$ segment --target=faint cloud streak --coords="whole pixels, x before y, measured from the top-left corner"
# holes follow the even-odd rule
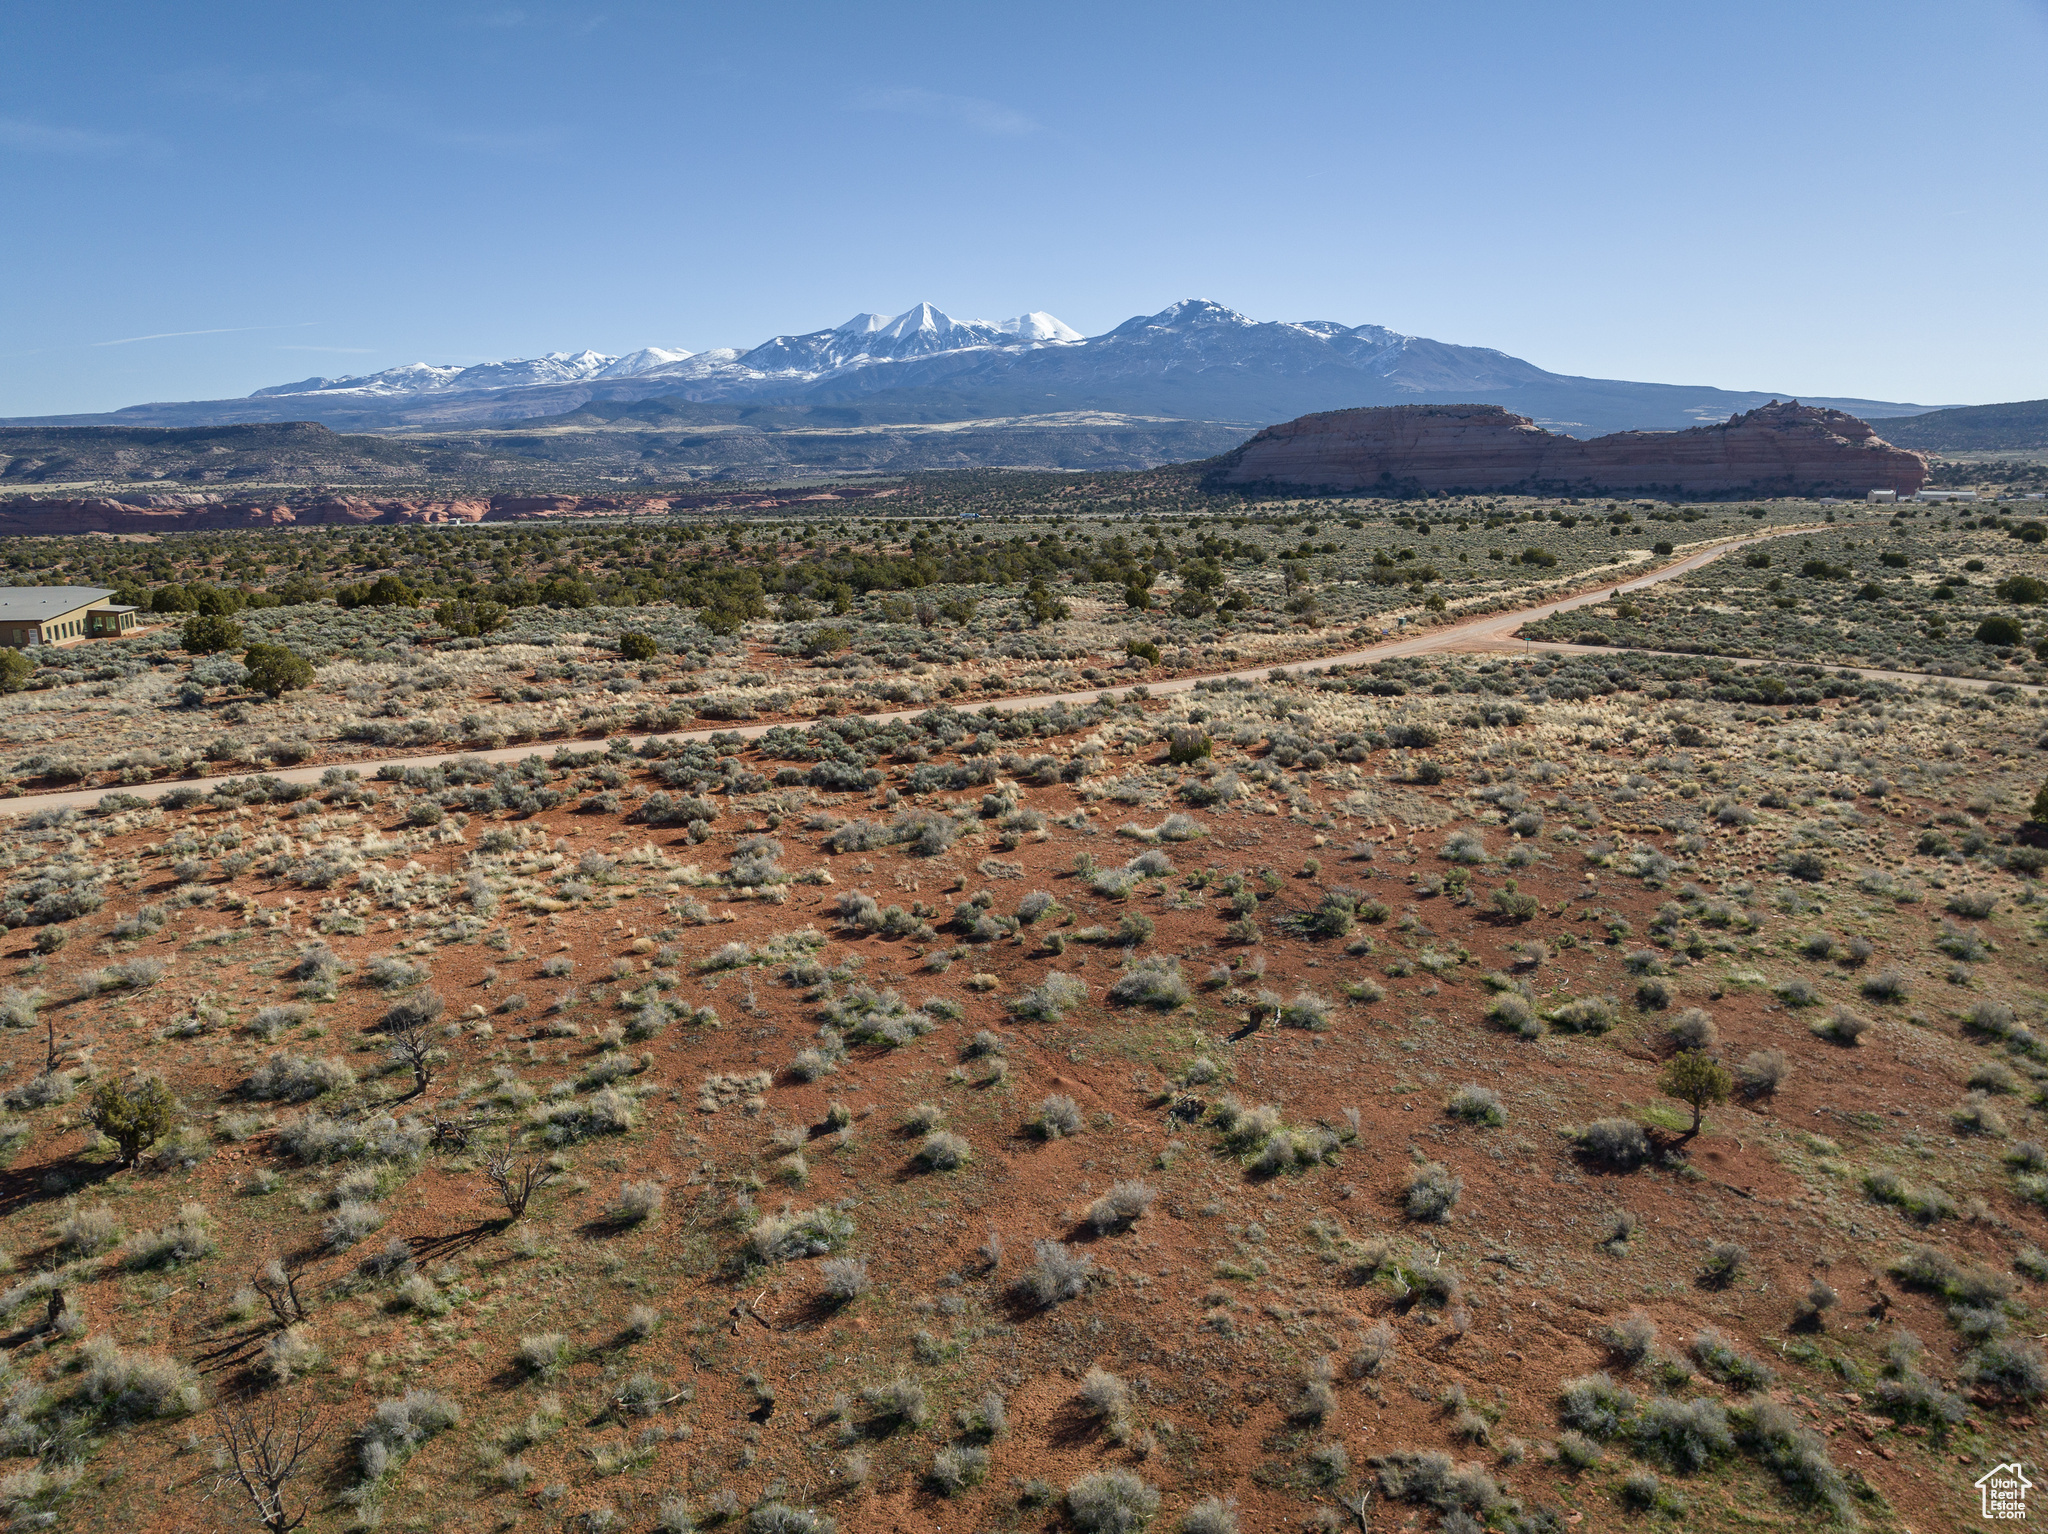
[[[295,325],[274,325],[251,327],[223,327],[151,334],[92,343],[96,347],[109,347],[163,339],[235,333],[245,333],[286,328],[303,328],[320,322],[302,322]]]
[[[950,121],[977,132],[995,136],[1016,137],[1038,132],[1041,125],[1024,113],[1003,104],[981,98],[948,94],[913,87],[865,92],[854,100],[860,110],[894,113]]]
[[[576,35],[587,35],[605,25],[607,18],[603,12],[537,11],[515,6],[478,12],[455,19],[455,26],[492,30],[503,30],[547,28]]]
[[[80,156],[112,156],[139,152],[158,153],[161,147],[142,136],[104,133],[88,130],[55,126],[18,119],[0,118],[0,147],[26,152]]]
[[[375,131],[437,149],[548,160],[561,158],[568,136],[561,128],[512,126],[498,128],[456,125],[411,100],[369,85],[355,84],[301,71],[235,75],[216,70],[193,70],[171,77],[166,83],[175,91],[234,108],[265,108],[288,102],[299,116],[354,135]]]

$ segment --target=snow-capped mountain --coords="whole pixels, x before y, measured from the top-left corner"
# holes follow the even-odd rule
[[[669,364],[684,361],[695,355],[688,350],[657,347],[645,347],[612,360],[594,376],[602,378],[633,376]]]
[[[862,313],[836,327],[797,336],[778,336],[746,352],[724,349],[700,353],[651,345],[617,358],[589,350],[462,367],[409,364],[368,375],[309,379],[257,390],[251,397],[326,395],[366,398],[460,394],[576,383],[586,380],[655,377],[701,380],[717,378],[742,387],[754,378],[780,383],[815,380],[843,369],[990,346],[1026,347],[1081,342],[1081,334],[1046,312],[1036,311],[1005,321],[958,320],[923,302],[896,316]]]
[[[319,378],[257,390],[250,398],[284,395],[345,393],[387,397],[436,393],[461,393],[573,383],[604,375],[629,360],[586,350],[576,353],[550,353],[536,359],[515,359],[460,368],[419,363],[403,365],[374,374],[331,379]],[[637,371],[690,357],[689,352],[647,348],[631,356],[647,360]]]
[[[445,386],[460,375],[465,369],[415,363],[398,366],[376,374],[335,378],[317,377],[255,390],[250,398],[346,391],[378,396],[392,396],[416,394]]]
[[[1773,394],[1562,376],[1495,349],[1449,344],[1367,323],[1258,321],[1208,300],[1188,299],[1088,338],[1042,310],[999,321],[959,320],[924,302],[893,316],[864,312],[832,328],[775,337],[747,350],[647,347],[619,357],[588,350],[460,367],[415,363],[362,376],[308,379],[258,390],[246,399],[140,406],[102,416],[13,423],[198,425],[308,419],[349,430],[446,428],[542,420],[584,412],[606,419],[739,422],[826,420],[841,426],[1027,417],[1084,412],[1261,425],[1319,410],[1391,403],[1498,403],[1558,430],[1582,436],[1622,429],[1687,427],[1761,405]],[[1872,418],[1917,413],[1926,407],[1862,400],[1811,400]]]

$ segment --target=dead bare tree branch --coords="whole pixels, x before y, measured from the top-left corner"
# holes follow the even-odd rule
[[[1349,1497],[1340,1496],[1338,1500],[1341,1507],[1352,1515],[1357,1522],[1360,1534],[1370,1534],[1368,1511],[1372,1493],[1370,1487]]]
[[[252,1278],[252,1286],[265,1301],[280,1326],[289,1326],[306,1318],[308,1311],[298,1291],[297,1285],[303,1270],[287,1270],[280,1260],[272,1258]]]
[[[485,1165],[484,1174],[507,1213],[506,1223],[510,1224],[522,1218],[533,1195],[558,1177],[557,1171],[538,1159],[516,1157],[509,1152],[499,1152],[489,1157]]]
[[[387,1037],[389,1053],[393,1060],[408,1067],[413,1074],[415,1085],[412,1097],[424,1094],[435,1074],[437,1048],[427,1027],[422,1023],[411,1023],[391,1030]]]
[[[215,1492],[239,1485],[249,1496],[256,1519],[272,1534],[290,1534],[304,1523],[311,1508],[302,1499],[294,1513],[288,1502],[287,1487],[308,1468],[309,1459],[324,1437],[324,1422],[316,1408],[306,1407],[288,1417],[274,1401],[257,1406],[246,1403],[214,1412],[216,1436],[226,1451],[229,1465],[216,1484]]]

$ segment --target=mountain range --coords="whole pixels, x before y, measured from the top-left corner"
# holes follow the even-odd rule
[[[1314,411],[1380,404],[1496,403],[1557,432],[1583,437],[1624,429],[1684,429],[1754,408],[1788,394],[1559,375],[1498,350],[1446,343],[1369,324],[1257,321],[1210,301],[1189,299],[1089,338],[1042,311],[1003,321],[958,320],[925,303],[892,317],[865,312],[832,329],[775,337],[750,349],[689,350],[650,346],[620,357],[588,350],[460,367],[415,363],[361,376],[310,378],[263,388],[242,399],[143,404],[104,414],[17,418],[7,425],[201,426],[311,420],[340,430],[426,432],[560,423],[626,429],[754,424],[837,429],[961,422],[1013,423],[1079,412],[1164,422],[1200,422],[1252,429]],[[1809,399],[1869,419],[1919,414],[1936,407],[1862,399]]]

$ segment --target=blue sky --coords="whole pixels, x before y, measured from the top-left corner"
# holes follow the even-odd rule
[[[594,348],[744,345],[926,300],[965,318],[1047,309],[1090,335],[1184,297],[1210,297],[1259,318],[1344,320],[1505,350],[1564,373],[1945,403],[2048,396],[2048,198],[2041,92],[2048,75],[2048,0],[1557,4],[693,5],[654,3],[63,4],[13,0],[0,20],[9,78],[0,100],[0,415],[96,410],[147,400],[223,397],[299,377]]]

